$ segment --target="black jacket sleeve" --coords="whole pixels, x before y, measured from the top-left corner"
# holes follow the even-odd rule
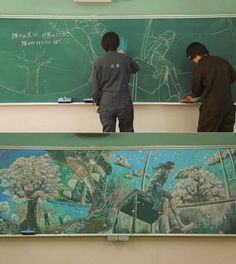
[[[196,66],[193,71],[192,78],[192,92],[191,96],[195,98],[201,96],[203,91],[202,78],[202,69],[200,65],[196,65]]]

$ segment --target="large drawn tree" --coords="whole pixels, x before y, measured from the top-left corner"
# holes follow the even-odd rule
[[[60,194],[63,189],[63,185],[60,178],[60,173],[58,165],[55,164],[48,154],[39,156],[21,157],[17,159],[7,168],[0,169],[0,175],[1,181],[0,186],[4,188],[7,194],[11,195],[15,199],[21,199],[27,201],[27,215],[25,220],[22,224],[22,227],[27,228],[34,228],[38,233],[39,229],[37,223],[36,211],[37,209],[37,203],[39,199],[47,200],[54,199],[60,197]]]
[[[221,200],[226,198],[226,193],[223,187],[222,181],[213,173],[197,165],[195,165],[188,168],[185,168],[179,171],[175,177],[176,180],[179,180],[175,187],[176,191],[172,193],[173,197],[177,198],[183,203],[194,203],[210,201],[214,201]]]

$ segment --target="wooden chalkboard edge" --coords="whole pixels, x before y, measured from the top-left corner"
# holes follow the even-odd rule
[[[17,103],[12,102],[6,103],[1,103],[0,101],[0,107],[9,106],[9,107],[12,106],[42,106],[61,106],[59,107],[66,106],[93,106],[93,104],[89,104],[82,102],[76,102],[64,104],[60,104],[55,102],[29,102],[31,103],[25,102],[15,102]],[[133,102],[134,106],[144,105],[149,106],[149,105],[158,106],[198,106],[202,103],[190,103],[172,102]],[[233,104],[236,106],[236,103]]]
[[[0,101],[0,108],[3,107],[13,107],[17,106],[22,107],[32,107],[37,106],[60,107],[67,106],[65,107],[76,106],[81,107],[86,106],[93,107],[94,105],[90,103],[90,104],[82,102],[64,103],[65,104],[60,103],[50,102],[34,102],[36,103],[29,102],[31,103],[26,102],[12,103],[13,102],[5,103],[1,103]],[[179,106],[181,107],[200,106],[201,103],[197,102],[198,103],[190,103],[172,102],[133,102],[133,105],[136,106]],[[234,103],[235,108],[236,107],[236,103]]]
[[[0,235],[0,238],[21,238],[19,239],[25,238],[23,239],[32,238],[57,238],[78,237],[92,237],[90,238],[97,237],[103,237],[107,238],[111,236],[118,237],[117,241],[122,241],[123,236],[124,237],[164,237],[168,238],[179,237],[190,237],[211,238],[220,238],[218,237],[225,238],[235,238],[236,234],[172,234],[150,234],[148,233],[144,234],[134,233],[136,234],[124,233],[120,233],[122,234],[116,233],[102,233],[104,234],[98,233],[100,234],[92,233],[85,234],[87,233],[83,234],[41,234],[29,235],[25,236],[20,234],[8,234]],[[115,241],[115,239],[113,240],[109,240],[111,241]]]
[[[0,107],[9,106],[33,106],[61,106],[59,107],[66,106],[89,106],[87,105],[93,106],[93,104],[90,104],[82,102],[63,103],[51,102],[15,102],[1,103],[0,101]],[[157,106],[162,105],[175,106],[173,105],[180,106],[185,106],[196,105],[200,105],[200,103],[189,103],[171,102],[133,102],[133,104],[138,106],[141,105],[157,105]],[[236,106],[236,103],[235,104]]]
[[[2,18],[23,19],[176,19],[181,18],[179,19],[187,18],[185,19],[194,18],[232,18],[236,17],[236,14],[192,14],[186,15],[182,14],[178,15],[170,14],[163,15],[157,14],[155,15],[101,15],[97,16],[91,15],[92,16],[87,15],[81,16],[82,15],[74,16],[76,15],[71,16],[57,15],[0,15],[0,19]]]

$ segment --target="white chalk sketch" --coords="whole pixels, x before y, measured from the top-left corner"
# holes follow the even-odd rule
[[[92,88],[91,82],[92,66],[95,59],[104,54],[101,44],[101,38],[107,31],[116,31],[120,37],[120,48],[126,51],[140,65],[140,70],[133,78],[130,83],[133,101],[158,102],[174,102],[189,94],[191,87],[191,77],[192,67],[185,57],[185,48],[190,42],[201,41],[208,47],[212,54],[218,55],[230,60],[231,64],[236,67],[236,18],[219,18],[211,19],[201,18],[196,24],[196,19],[139,19],[135,20],[123,19],[36,19],[29,20],[21,19],[0,19],[1,30],[0,35],[1,40],[0,59],[2,63],[0,70],[0,84],[1,96],[0,101],[30,101],[56,101],[58,97],[67,96],[79,101],[90,96]]]
[[[81,52],[80,56],[78,59],[81,64],[87,60],[89,60],[90,68],[89,72],[87,73],[88,78],[82,83],[75,86],[68,90],[68,92],[79,91],[79,90],[89,86],[91,82],[92,65],[94,61],[98,56],[97,52],[95,48],[100,41],[104,33],[108,31],[102,23],[97,20],[84,19],[82,20],[65,20],[64,23],[67,35],[76,45]],[[59,32],[62,30],[55,21],[50,21],[49,23],[52,28],[55,32]],[[77,70],[79,75],[80,68],[75,70]]]
[[[14,67],[21,80],[21,85],[13,82],[9,79],[0,79],[0,88],[11,92],[28,96],[30,95],[35,96],[59,96],[61,91],[55,87],[52,87],[52,81],[47,79],[54,77],[49,75],[55,75],[55,80],[61,77],[72,76],[81,75],[85,76],[72,86],[65,87],[67,93],[75,93],[87,89],[90,82],[91,71],[93,62],[98,55],[96,47],[101,40],[102,35],[107,31],[104,25],[97,20],[76,20],[48,20],[46,25],[47,30],[36,30],[30,34],[27,30],[21,32],[15,31],[8,36],[15,48],[17,53],[14,55],[14,51],[0,50],[1,54],[13,63]],[[65,60],[67,64],[56,62],[57,58],[53,50],[58,48],[62,52],[58,55],[63,56],[64,49],[67,45],[74,48],[78,58],[77,63],[73,56],[73,49]],[[1,72],[7,71],[3,69]],[[75,63],[72,65],[74,59]]]
[[[138,94],[140,90],[145,93],[154,99],[154,101],[160,101],[164,99],[164,101],[178,101],[183,93],[180,86],[177,75],[176,68],[172,62],[166,58],[166,55],[171,48],[171,46],[175,39],[176,35],[175,31],[169,30],[165,31],[158,35],[152,27],[153,20],[150,20],[144,33],[144,35],[141,52],[141,57],[135,58],[139,65],[142,70],[138,73],[134,79],[133,91],[132,95],[135,102],[138,98]],[[147,76],[153,79],[152,88],[148,83],[143,80]]]
[[[17,55],[18,60],[19,58],[19,63],[17,64],[20,69],[22,69],[25,74],[26,78],[26,82],[23,91],[24,93],[28,93],[37,95],[40,94],[39,80],[40,72],[41,68],[46,65],[52,62],[52,58],[49,58],[45,57],[45,51],[38,55],[36,53],[35,58],[31,59],[27,58],[23,50],[23,55],[21,56]]]
[[[96,52],[95,48],[96,44],[101,42],[101,39],[104,34],[108,31],[103,23],[102,23],[97,20],[88,20],[84,19],[86,20],[74,20],[74,25],[70,28],[67,22],[65,22],[66,26],[67,29],[71,37],[83,51],[88,57],[92,66],[94,61],[98,56],[97,52]],[[91,69],[90,74],[88,79],[88,83],[91,83],[92,79],[92,71]]]
[[[218,20],[209,27],[208,31],[210,35],[215,36],[223,34],[229,32],[231,37],[231,42],[232,40],[234,52],[236,52],[236,28],[234,25],[232,18],[224,18]]]
[[[66,21],[66,25],[67,29],[71,37],[83,50],[87,55],[89,58],[92,64],[94,60],[97,56],[93,46],[97,44],[96,41],[94,44],[94,39],[95,41],[99,40],[100,43],[103,34],[107,31],[104,25],[96,20],[74,20],[74,25],[71,29]]]

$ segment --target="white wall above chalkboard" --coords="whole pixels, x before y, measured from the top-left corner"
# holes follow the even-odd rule
[[[73,0],[73,2],[78,3],[105,3],[112,2],[112,0]]]

